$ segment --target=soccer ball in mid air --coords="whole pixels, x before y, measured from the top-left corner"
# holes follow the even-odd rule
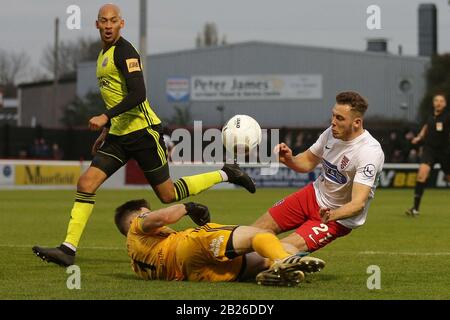
[[[228,152],[235,154],[233,155],[242,154],[247,154],[255,148],[262,141],[262,133],[261,128],[257,121],[248,115],[235,115],[226,123],[222,129],[222,140],[224,145]]]

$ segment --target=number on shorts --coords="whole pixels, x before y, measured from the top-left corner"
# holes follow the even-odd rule
[[[313,232],[317,235],[319,235],[320,232],[327,232],[329,228],[328,227],[326,224],[321,223],[320,226],[321,227],[312,227]]]

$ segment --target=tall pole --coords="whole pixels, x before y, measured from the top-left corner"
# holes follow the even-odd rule
[[[143,73],[145,82],[147,83],[147,72],[148,72],[146,63],[147,55],[146,51],[147,37],[147,0],[140,0],[139,15],[140,17],[139,22],[140,20],[139,43],[139,50],[141,59],[141,63],[144,69]]]
[[[59,65],[58,57],[58,53],[59,47],[58,49],[59,27],[59,18],[56,18],[55,20],[55,24],[54,43],[54,83],[57,84],[59,76],[58,63]]]
[[[59,52],[59,18],[55,18],[54,50],[54,73],[53,94],[52,115],[53,119],[52,124],[53,126],[57,126],[58,122],[57,115],[57,109],[58,91],[59,69],[59,58],[58,60]]]

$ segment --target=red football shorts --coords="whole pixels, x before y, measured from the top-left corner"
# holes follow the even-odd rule
[[[300,235],[305,241],[309,251],[312,252],[321,248],[337,238],[346,235],[352,230],[334,221],[331,221],[325,224],[321,222],[321,218],[319,212],[319,206],[316,200],[313,184],[312,183],[298,191],[277,202],[273,207],[268,210],[274,220],[283,232],[296,229],[296,233]]]

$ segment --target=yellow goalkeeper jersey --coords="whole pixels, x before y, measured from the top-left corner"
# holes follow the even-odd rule
[[[127,237],[127,250],[131,260],[132,269],[142,278],[146,280],[184,280],[183,274],[177,263],[176,254],[177,245],[192,229],[181,232],[177,232],[167,227],[163,227],[152,233],[151,235],[143,232],[141,226],[144,216],[134,219],[130,227]]]

